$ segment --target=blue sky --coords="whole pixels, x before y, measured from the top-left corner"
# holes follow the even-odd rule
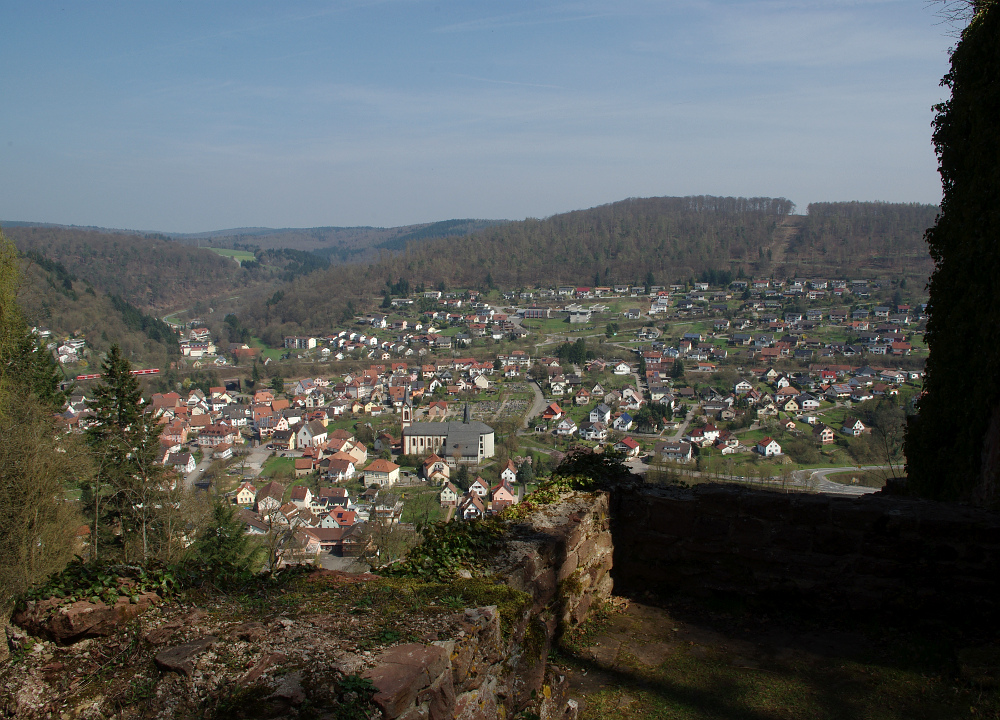
[[[808,202],[828,200],[939,201],[940,185],[930,139],[933,104],[947,97],[939,85],[955,35],[923,0],[681,0],[555,3],[397,0],[385,2],[36,2],[0,2],[0,64],[0,219],[184,232],[248,226],[398,225],[459,217],[508,218],[541,217],[630,197],[698,194],[788,197],[804,212]]]

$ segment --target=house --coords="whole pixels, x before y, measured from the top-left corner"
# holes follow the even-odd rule
[[[311,457],[294,458],[294,473],[295,477],[303,477],[312,473],[315,465],[315,460]]]
[[[542,412],[542,418],[545,420],[557,420],[563,417],[564,412],[556,403],[552,403]]]
[[[665,460],[677,462],[690,462],[692,458],[692,445],[686,442],[666,441],[657,445],[656,452]]]
[[[834,442],[835,438],[833,429],[824,424],[818,424],[813,427],[813,437],[822,444],[830,444]]]
[[[174,468],[179,472],[186,474],[193,472],[196,468],[197,464],[193,456],[189,453],[172,453],[167,458],[164,464]]]
[[[470,486],[468,492],[482,498],[487,497],[490,493],[489,485],[481,477],[477,477]]]
[[[281,507],[285,490],[284,486],[275,481],[271,481],[261,488],[258,492],[255,498],[256,510],[261,516],[266,516],[277,510]]]
[[[387,486],[391,486],[399,481],[399,466],[387,460],[381,459],[376,459],[365,468],[364,473],[364,481],[366,485],[376,484],[383,487]]]
[[[478,495],[470,493],[464,496],[460,501],[457,508],[457,514],[464,520],[468,520],[479,519],[485,516],[485,507],[482,501]]]
[[[640,451],[640,446],[635,440],[630,437],[626,437],[614,445],[615,450],[623,453],[628,457],[637,457]]]
[[[612,424],[614,429],[620,432],[627,432],[632,428],[633,420],[629,414],[624,412],[615,418]]]
[[[443,506],[452,506],[456,505],[461,494],[455,485],[447,481],[440,494],[440,504]]]
[[[577,433],[578,428],[575,422],[569,418],[565,418],[560,421],[556,427],[556,435],[569,436]]]
[[[781,446],[776,441],[769,437],[765,437],[757,443],[755,450],[761,455],[765,457],[769,457],[782,454]]]
[[[603,423],[597,422],[585,422],[580,424],[578,431],[582,439],[601,442],[607,439],[607,428]]]
[[[500,477],[501,481],[513,485],[517,479],[517,471],[513,461],[508,459],[507,465],[500,473]]]
[[[314,420],[303,425],[296,435],[296,444],[298,448],[313,447],[318,447],[326,442],[328,435],[326,426],[319,420]]]
[[[435,454],[431,454],[422,464],[422,471],[423,477],[429,481],[442,482],[447,482],[450,477],[450,469],[446,461]]]
[[[632,373],[632,368],[627,364],[629,363],[621,362],[613,366],[613,373],[617,375],[626,375]]]
[[[292,488],[290,495],[290,501],[301,509],[312,506],[313,496],[309,488],[303,485],[299,485]]]
[[[500,511],[509,506],[517,503],[517,496],[509,483],[502,481],[491,489],[491,510],[495,513]]]
[[[611,408],[603,403],[592,409],[590,415],[590,422],[600,422],[606,424],[608,423],[611,417]]]
[[[844,424],[841,429],[842,434],[854,437],[858,437],[867,431],[868,429],[860,420],[856,420],[852,423],[850,418],[846,418]]]
[[[236,504],[245,507],[252,507],[254,503],[257,492],[255,487],[250,483],[244,481],[238,488],[235,494],[235,500]]]

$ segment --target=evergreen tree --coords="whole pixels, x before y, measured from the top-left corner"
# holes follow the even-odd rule
[[[237,515],[237,507],[218,499],[213,505],[212,518],[192,547],[187,563],[198,571],[208,576],[217,584],[224,586],[239,585],[249,580],[259,565],[264,549],[246,534],[244,524]]]
[[[905,443],[909,486],[919,494],[936,498],[968,498],[991,506],[1000,502],[1000,325],[996,322],[1000,314],[1000,213],[1000,132],[996,131],[1000,108],[1000,8],[995,0],[979,0],[970,4],[973,15],[951,57],[951,69],[942,82],[951,89],[951,98],[936,107],[934,140],[944,192],[940,215],[926,237],[935,266],[929,287],[930,311],[926,336],[929,351],[923,397],[919,401],[919,415],[910,420]]]
[[[169,481],[164,467],[157,464],[162,427],[145,412],[145,406],[137,380],[131,373],[131,366],[116,343],[111,348],[102,366],[102,381],[93,389],[90,407],[94,414],[93,424],[87,429],[86,437],[94,455],[96,466],[95,484],[87,490],[87,497],[93,499],[93,505],[88,510],[94,523],[95,556],[103,536],[113,535],[118,549],[126,562],[140,552],[143,560],[149,559],[155,552],[157,545],[166,539],[158,536],[159,510],[165,508],[164,497]]]

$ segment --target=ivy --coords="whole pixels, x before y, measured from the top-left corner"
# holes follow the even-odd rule
[[[43,584],[25,593],[21,601],[38,600],[52,597],[61,599],[61,604],[68,604],[81,600],[112,605],[121,597],[129,597],[134,603],[142,593],[154,592],[163,597],[173,596],[181,592],[181,585],[173,567],[152,565],[104,565],[84,562],[77,558],[62,571],[52,576]]]

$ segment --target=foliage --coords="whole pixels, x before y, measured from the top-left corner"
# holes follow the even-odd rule
[[[579,447],[571,450],[553,472],[553,477],[566,477],[575,476],[589,480],[591,484],[588,488],[577,487],[572,489],[587,489],[606,488],[618,483],[628,481],[634,478],[631,472],[623,463],[624,455],[608,447],[602,453],[598,453],[589,448]]]
[[[113,538],[118,551],[126,562],[138,551],[146,561],[173,540],[167,531],[169,517],[176,504],[167,498],[172,481],[167,476],[167,470],[158,463],[161,426],[147,413],[136,378],[131,373],[131,364],[121,354],[117,345],[113,345],[102,367],[102,381],[92,388],[89,406],[94,414],[93,423],[86,431],[87,442],[94,455],[96,468],[95,485],[87,491],[94,504],[88,509],[95,525],[92,540],[96,560],[103,534]]]
[[[936,107],[934,140],[944,192],[941,213],[926,237],[935,266],[929,286],[930,308],[926,337],[929,352],[923,396],[919,401],[919,415],[911,421],[906,438],[908,485],[919,495],[942,499],[969,498],[990,506],[1000,502],[1000,325],[1000,295],[995,291],[1000,284],[1000,207],[995,200],[1000,194],[1000,137],[995,128],[1000,105],[1000,43],[1000,9],[995,1],[975,4],[976,13],[951,55],[951,69],[941,83],[951,89],[951,98]]]
[[[158,318],[144,313],[127,301],[117,295],[109,294],[109,299],[113,308],[122,315],[122,321],[126,328],[142,332],[153,341],[163,343],[175,354],[180,354],[176,335],[168,324]]]
[[[142,593],[155,592],[163,598],[180,593],[181,585],[176,576],[174,568],[155,564],[139,565],[86,563],[78,558],[71,562],[60,572],[54,574],[43,584],[28,591],[24,596],[24,600],[38,600],[51,597],[60,598],[63,604],[69,604],[78,600],[102,601],[109,605],[115,603],[119,597],[124,596],[134,599]]]
[[[406,559],[381,570],[381,574],[391,577],[408,577],[429,580],[450,580],[458,577],[461,570],[465,570],[478,577],[485,573],[489,554],[500,545],[505,533],[505,522],[495,516],[476,521],[468,522],[435,523],[421,528],[422,542],[411,550]]]
[[[263,548],[245,533],[244,525],[237,516],[237,506],[218,500],[213,504],[211,520],[190,549],[184,564],[187,572],[195,574],[219,587],[242,587],[252,581],[260,563]]]
[[[809,204],[801,229],[789,244],[788,252],[795,256],[845,268],[869,266],[877,262],[895,261],[895,268],[902,267],[904,259],[923,256],[922,235],[934,221],[938,208],[932,205],[911,203],[861,202],[823,202]]]
[[[88,458],[76,438],[61,433],[50,416],[61,403],[50,357],[28,332],[15,299],[19,280],[17,254],[12,244],[0,232],[0,612],[6,612],[14,596],[53,572],[62,568],[72,555],[75,531],[79,524],[75,508],[65,499],[67,485],[85,478],[89,471]]]

